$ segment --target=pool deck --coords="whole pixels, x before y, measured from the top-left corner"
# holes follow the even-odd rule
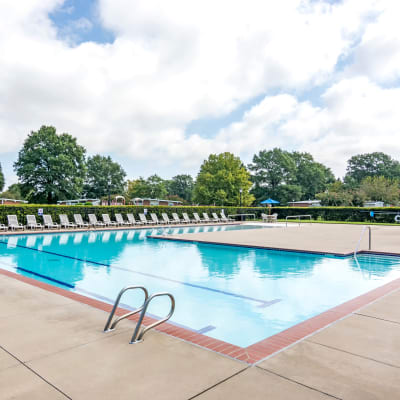
[[[215,232],[193,233],[174,235],[153,236],[155,238],[231,245],[265,248],[270,249],[314,252],[325,254],[348,255],[353,254],[364,228],[364,225],[306,223],[299,225],[294,223],[288,224],[290,228],[286,228],[283,222],[272,228]],[[400,227],[394,226],[377,226],[371,225],[371,251],[381,253],[400,254]],[[358,251],[368,251],[368,230],[365,230]]]
[[[166,324],[148,333],[142,343],[130,345],[129,341],[135,325],[135,319],[123,321],[116,331],[106,334],[102,332],[110,308],[107,304],[0,269],[0,399],[111,399],[246,399],[400,399],[400,278],[245,349],[233,349],[231,345]],[[344,254],[353,253],[363,226],[341,225],[305,224],[300,227],[178,235],[184,240],[327,253]],[[400,254],[399,227],[372,227],[372,251]],[[367,231],[359,250],[367,250]],[[149,318],[144,324],[153,322]]]
[[[307,338],[254,365],[244,363],[156,331],[149,332],[142,343],[132,345],[128,344],[136,322],[127,320],[122,322],[116,331],[106,334],[101,331],[107,317],[106,312],[0,273],[0,399],[7,399],[133,399],[260,399],[305,399],[400,399],[400,327],[400,290],[395,290],[384,297]]]

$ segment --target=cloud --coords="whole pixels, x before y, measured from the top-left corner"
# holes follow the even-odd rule
[[[49,18],[49,13],[63,6],[63,0],[29,0],[22,2],[7,0],[0,5],[0,152],[17,152],[28,132],[48,123],[77,137],[90,153],[110,153],[138,164],[150,164],[160,174],[167,170],[196,172],[202,160],[211,152],[232,151],[248,160],[255,151],[276,146],[307,150],[339,171],[350,149],[373,148],[370,133],[366,142],[360,141],[360,136],[377,130],[383,123],[387,132],[395,130],[389,124],[397,121],[386,99],[397,99],[397,91],[377,86],[396,80],[399,64],[397,54],[396,26],[387,22],[398,8],[395,1],[349,0],[338,4],[301,0],[284,2],[209,0],[202,1],[98,0],[98,13],[104,27],[114,32],[114,43],[85,42],[76,45],[60,37],[58,29]],[[204,118],[221,118],[242,104],[260,96],[264,99],[246,112],[241,120],[230,124],[208,139],[199,132],[189,135],[185,131],[191,121]],[[312,101],[300,100],[302,94],[320,85],[327,87],[319,109]],[[391,46],[381,49],[379,60],[371,61],[373,52],[383,36]],[[82,21],[70,32],[91,28],[89,21]],[[339,65],[344,60],[350,60],[348,65],[340,71]],[[375,62],[375,67],[368,67],[363,60]],[[364,100],[362,90],[374,99]],[[370,115],[363,114],[363,107],[368,107]],[[341,102],[345,102],[349,108],[342,109]]]

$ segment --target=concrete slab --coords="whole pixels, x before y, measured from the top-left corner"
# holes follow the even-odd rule
[[[296,228],[288,229],[283,226],[282,228],[270,228],[215,232],[196,233],[176,235],[164,235],[171,238],[216,243],[221,243],[251,246],[256,246],[283,249],[289,249],[303,251],[313,251],[327,253],[348,254],[353,252],[358,242],[363,229],[363,225],[329,224],[317,224],[304,224]],[[396,253],[400,254],[400,241],[398,240],[400,228],[395,226],[372,226],[372,250],[377,251]],[[368,250],[368,235],[366,231],[359,246],[359,250]]]
[[[133,332],[135,323],[127,320],[120,323],[116,331],[105,334],[103,330],[107,317],[107,313],[73,301],[69,299],[69,304],[62,307],[44,308],[31,313],[20,314],[0,320],[0,343],[8,351],[13,354],[23,362],[41,357],[73,347],[97,340],[102,340],[125,331]],[[51,298],[58,295],[48,293]]]
[[[372,317],[383,319],[389,321],[400,323],[400,306],[399,308],[400,300],[400,290],[399,290],[363,308],[362,310],[358,311],[358,314],[365,315]]]
[[[0,371],[4,370],[4,369],[19,365],[21,363],[5,351],[1,349],[0,350]]]
[[[106,340],[92,342],[87,345],[65,351],[27,363],[36,371],[45,377],[73,399],[140,399],[174,399],[187,399],[245,368],[244,364],[156,332],[149,332],[142,343],[130,345],[128,342],[130,337],[129,333],[113,336]]]
[[[202,400],[241,400],[245,399],[258,400],[272,399],[275,400],[328,400],[333,398],[331,397],[301,385],[295,383],[259,368],[253,367],[242,372],[200,395],[195,399]]]
[[[392,350],[400,348],[400,324],[393,323],[364,316],[357,315],[353,315],[336,323],[328,329],[323,330],[312,336],[307,340],[316,343],[322,344],[375,360],[400,367],[400,352]]]
[[[20,364],[20,366],[10,368],[0,371],[0,398],[3,400],[13,399],[14,400],[51,400],[64,399],[68,398],[58,391],[24,366]]]
[[[259,364],[260,367],[286,377],[294,381],[308,386],[341,399],[374,400],[380,399],[384,400],[398,398],[400,393],[400,369],[323,346],[305,341],[296,345]]]

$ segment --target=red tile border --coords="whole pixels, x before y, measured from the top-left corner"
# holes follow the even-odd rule
[[[251,364],[259,361],[285,348],[352,313],[362,307],[372,302],[397,289],[400,289],[400,278],[384,285],[330,309],[318,315],[254,344],[244,348],[177,326],[171,323],[167,322],[155,328],[156,330],[238,360]],[[110,304],[59,288],[46,283],[5,270],[0,268],[0,274],[40,288],[107,312],[111,311],[112,307]],[[144,326],[157,321],[150,317],[145,317],[144,322]],[[120,315],[129,311],[122,308],[118,308],[115,314]],[[137,321],[139,317],[137,314],[127,319]]]

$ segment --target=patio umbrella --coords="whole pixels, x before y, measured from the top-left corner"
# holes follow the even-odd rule
[[[269,198],[265,200],[260,203],[261,204],[270,204],[268,205],[274,204],[278,204],[281,202],[272,199],[270,198]]]

